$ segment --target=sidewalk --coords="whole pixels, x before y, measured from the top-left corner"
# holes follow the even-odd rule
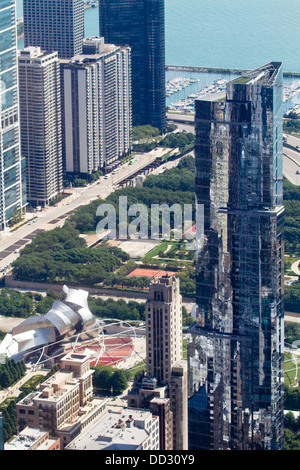
[[[0,391],[0,405],[6,398],[11,397],[17,397],[21,393],[19,388],[32,377],[36,375],[45,375],[50,371],[48,370],[41,370],[35,371],[27,370],[25,376],[12,386]]]

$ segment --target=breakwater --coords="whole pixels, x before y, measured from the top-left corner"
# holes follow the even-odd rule
[[[212,73],[233,74],[242,74],[249,71],[248,69],[239,69],[219,68],[215,68],[195,66],[182,66],[166,65],[166,70],[169,71],[195,72],[200,73],[200,72],[207,73]],[[300,72],[283,72],[284,77],[299,78],[300,76]]]

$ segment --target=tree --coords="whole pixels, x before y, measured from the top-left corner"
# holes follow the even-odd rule
[[[0,383],[2,388],[6,388],[10,386],[12,384],[13,380],[13,379],[9,371],[10,370],[4,369],[2,373],[1,374],[0,379]]]
[[[110,379],[113,373],[113,369],[110,367],[106,367],[102,365],[93,368],[95,372],[94,371],[93,380],[93,385],[97,388],[108,391],[110,388]]]
[[[123,392],[128,386],[128,383],[125,371],[117,369],[112,375],[110,379],[110,384],[115,394],[119,394]]]

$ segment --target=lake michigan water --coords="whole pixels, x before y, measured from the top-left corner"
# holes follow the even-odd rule
[[[300,72],[300,56],[299,52],[300,40],[300,0],[165,0],[166,22],[166,65],[179,65],[224,68],[253,69],[271,61],[278,61],[283,62],[284,71]],[[98,16],[99,12],[98,8],[90,8],[85,11],[85,36],[99,35]],[[227,76],[208,74],[198,74],[201,78],[201,88],[216,78],[230,78]],[[17,16],[22,17],[22,0],[17,0]],[[167,78],[171,78],[177,74],[167,73]],[[292,81],[285,80],[285,84]],[[189,88],[188,92],[194,91]]]

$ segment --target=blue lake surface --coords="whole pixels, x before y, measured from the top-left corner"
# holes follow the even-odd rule
[[[253,69],[271,61],[278,61],[283,62],[284,71],[300,72],[300,63],[298,51],[300,43],[300,0],[165,0],[166,30],[166,64],[220,68]],[[167,104],[182,99],[188,94],[195,92],[216,80],[220,78],[230,79],[229,75],[206,73],[195,74],[179,72],[167,72],[167,80],[179,76],[197,76],[199,80],[198,84],[191,86],[175,95],[167,98]],[[85,9],[85,36],[99,36],[99,8]],[[285,110],[292,106],[300,101],[300,94],[285,105]],[[17,16],[22,17],[23,13],[22,8],[23,0],[17,0]],[[288,84],[295,80],[284,78],[284,85]],[[23,40],[19,40],[19,47],[23,48]]]
[[[300,0],[165,0],[166,22],[166,63],[170,65],[181,65],[213,67],[251,69],[271,61],[280,61],[284,63],[284,71],[300,72],[300,63],[298,51],[300,43]],[[85,10],[85,35],[99,35],[98,18],[98,7]],[[17,0],[17,16],[22,17],[22,0]]]

